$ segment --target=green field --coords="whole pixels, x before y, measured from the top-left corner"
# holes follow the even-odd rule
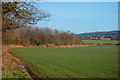
[[[120,43],[120,41],[116,40],[82,40],[84,44],[85,43],[90,43],[101,44],[105,43],[116,44]]]
[[[34,71],[38,71],[38,72],[41,77],[41,74],[45,76],[43,77],[54,78],[117,78],[118,76],[118,52],[117,47],[107,47],[94,46],[90,47],[83,47],[65,48],[16,48],[9,50],[16,55],[24,61],[29,64],[31,68],[33,68]]]

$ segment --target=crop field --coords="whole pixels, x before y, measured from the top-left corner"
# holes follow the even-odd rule
[[[101,44],[105,43],[116,44],[120,43],[120,41],[116,40],[81,40],[85,43],[90,43]]]
[[[41,74],[45,76],[41,76],[39,77],[56,78],[117,78],[118,76],[118,48],[114,46],[115,47],[109,46],[110,47],[98,46],[89,46],[87,47],[80,47],[62,48],[49,48],[51,47],[45,48],[40,47],[38,48],[14,48],[10,50],[13,53],[28,64],[29,64],[30,68],[33,68],[33,70],[39,72],[37,73]]]

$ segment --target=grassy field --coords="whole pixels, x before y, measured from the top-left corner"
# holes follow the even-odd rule
[[[118,58],[117,47],[104,47],[96,46],[90,47],[90,46],[88,47],[83,47],[65,48],[17,48],[11,49],[11,52],[18,56],[20,58],[24,61],[30,65],[30,67],[37,71],[46,77],[51,78],[117,78],[118,76]]]
[[[31,78],[30,75],[27,74],[29,73],[25,74],[25,71],[19,71],[15,70],[17,71],[11,70],[3,70],[2,73],[3,74],[2,78]]]
[[[120,44],[120,41],[114,40],[82,40],[84,44],[85,43],[93,43],[98,44],[109,43],[114,44],[118,44],[118,41]]]

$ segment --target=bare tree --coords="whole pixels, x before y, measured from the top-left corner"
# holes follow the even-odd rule
[[[37,22],[42,20],[46,19],[51,16],[51,15],[42,10],[38,10],[32,3],[28,2],[3,2],[2,5],[2,23],[3,21],[2,25],[3,29],[2,27],[2,31],[10,30],[11,29],[16,29],[16,28],[29,26],[35,24],[37,24]]]

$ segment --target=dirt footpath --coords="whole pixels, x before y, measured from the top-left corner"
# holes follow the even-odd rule
[[[12,48],[19,47],[23,47],[23,46],[9,45],[4,45],[2,48],[2,71],[14,71],[12,72],[17,71],[18,71],[22,73],[25,73],[25,75],[29,75],[25,68],[22,68],[23,62],[18,58],[9,52],[10,49]],[[19,79],[21,76],[20,74],[20,76],[18,75],[17,75]],[[7,74],[3,74],[3,76],[5,75]],[[12,73],[11,73],[11,74],[15,75]],[[14,77],[9,77],[12,78]],[[4,78],[6,78],[5,76]],[[15,76],[16,78],[16,75]]]
[[[4,69],[17,70],[15,69],[19,70],[21,67],[21,63],[19,59],[11,55],[8,51],[9,50],[12,48],[18,47],[22,47],[23,46],[10,45],[4,45],[2,48],[2,63],[3,69]]]

